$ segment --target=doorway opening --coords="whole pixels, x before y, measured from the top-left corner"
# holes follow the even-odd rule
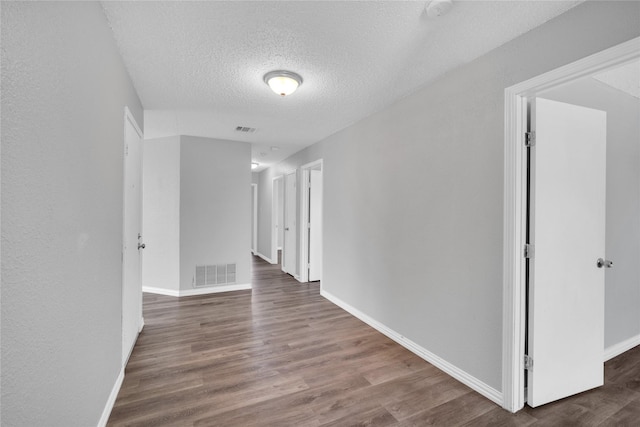
[[[528,160],[527,151],[527,126],[528,104],[539,96],[547,96],[549,89],[558,88],[568,83],[628,64],[640,58],[640,37],[511,87],[505,90],[505,142],[504,209],[503,312],[503,407],[513,412],[517,411],[524,406],[526,399],[525,365],[531,362],[525,356],[525,346],[527,335],[527,293],[528,261],[530,257],[527,238],[527,164]],[[615,348],[630,347],[639,344],[634,341]],[[601,354],[603,364],[605,357],[604,347]],[[535,358],[532,369],[536,370]],[[538,252],[536,248],[533,257]]]
[[[323,184],[323,161],[321,159],[301,166],[301,179],[302,185],[300,209],[300,278],[300,282],[318,281],[322,279],[322,240]]]

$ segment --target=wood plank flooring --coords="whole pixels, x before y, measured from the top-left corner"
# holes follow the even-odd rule
[[[271,265],[254,256],[254,290],[194,297],[178,298],[144,294],[145,327],[131,355],[122,387],[109,420],[108,426],[482,426],[640,426],[640,346],[606,363],[606,386],[535,409],[528,407],[516,414],[509,413],[319,296],[319,284],[301,284]]]

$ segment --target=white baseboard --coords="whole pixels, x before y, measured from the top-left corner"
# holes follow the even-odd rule
[[[502,393],[478,379],[429,351],[412,341],[358,310],[321,288],[321,295],[330,301],[388,337],[412,352],[451,376],[474,390],[502,407],[503,401],[503,397]]]
[[[124,378],[124,366],[120,372],[113,387],[105,406],[101,417],[98,423],[97,427],[104,427],[106,426],[114,405],[118,394],[122,385]]]
[[[605,349],[604,354],[604,360],[605,362],[633,348],[640,345],[640,335],[636,335],[617,344],[611,346]]]
[[[176,297],[180,297],[200,295],[234,291],[245,290],[251,290],[252,288],[251,282],[246,284],[238,284],[222,286],[189,289],[185,290],[177,290],[145,286],[142,288],[143,292]]]
[[[179,295],[179,291],[177,290],[162,288],[157,287],[143,286],[142,291],[146,293],[158,294],[162,295],[178,297]]]
[[[218,293],[245,290],[251,290],[252,288],[251,282],[246,284],[237,284],[231,285],[202,288],[183,290],[179,291],[179,297]]]
[[[267,262],[271,264],[277,264],[277,262],[275,262],[271,259],[267,257],[259,252],[256,251],[254,254],[259,257],[266,261]]]

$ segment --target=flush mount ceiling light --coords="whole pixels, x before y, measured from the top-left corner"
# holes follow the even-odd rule
[[[426,5],[426,9],[427,15],[431,18],[435,18],[440,17],[444,15],[449,12],[453,5],[452,0],[432,0]]]
[[[275,70],[264,75],[264,82],[277,94],[283,97],[293,93],[303,81],[301,76],[291,71],[279,70]]]
[[[251,164],[251,168],[252,170],[255,169],[259,166],[259,163],[253,162]]]

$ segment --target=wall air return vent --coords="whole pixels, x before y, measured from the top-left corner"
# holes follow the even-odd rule
[[[236,132],[247,133],[252,133],[256,131],[256,128],[247,127],[243,126],[237,126],[235,129]]]
[[[195,274],[194,287],[206,287],[223,285],[236,284],[236,263],[231,264],[203,265],[196,265],[195,270]]]

